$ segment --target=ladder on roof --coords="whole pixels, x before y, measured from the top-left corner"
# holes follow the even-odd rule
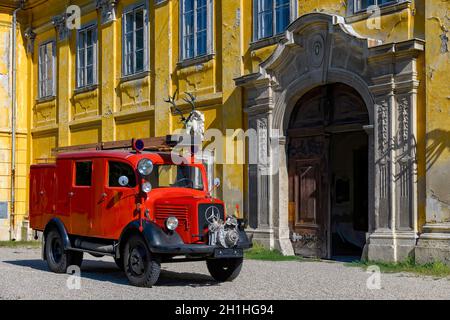
[[[103,142],[91,144],[87,144],[53,148],[51,153],[54,155],[61,153],[81,151],[109,150],[131,150],[132,146],[133,140],[121,140],[119,141]],[[174,135],[169,135],[161,137],[153,137],[141,139],[144,143],[145,147],[144,150],[147,151],[160,151],[158,152],[170,151],[177,145],[180,140],[180,136]]]

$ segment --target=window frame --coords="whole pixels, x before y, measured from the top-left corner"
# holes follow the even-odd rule
[[[180,62],[188,60],[191,60],[207,56],[212,54],[214,45],[213,40],[213,28],[214,18],[213,11],[214,5],[213,0],[205,0],[206,2],[206,49],[205,53],[198,54],[198,50],[197,41],[198,40],[197,17],[197,1],[199,0],[194,0],[193,17],[194,24],[193,27],[193,37],[194,47],[192,56],[187,56],[186,54],[185,41],[184,43],[186,25],[185,20],[184,4],[186,0],[180,0],[179,5],[179,52]]]
[[[90,188],[93,186],[94,168],[94,162],[91,160],[83,160],[79,159],[81,160],[76,160],[72,163],[74,163],[73,170],[74,174],[73,175],[73,187],[76,188]],[[91,167],[90,174],[90,184],[88,185],[78,185],[77,182],[77,164],[80,163],[90,163]]]
[[[378,2],[383,0],[373,0],[374,2],[375,3],[364,8],[361,7],[361,4],[362,0],[353,0],[353,4],[354,8],[353,13],[359,13],[367,11],[367,9],[371,6],[377,6],[381,8],[382,7],[397,4],[402,2],[404,1],[398,0],[391,0],[382,4],[378,5]]]
[[[123,11],[121,16],[122,22],[122,77],[127,77],[149,71],[149,38],[149,12],[148,8],[147,3],[142,1],[126,7]],[[141,9],[143,12],[143,69],[138,71],[136,69],[136,12],[140,11]],[[126,16],[131,13],[133,13],[133,32],[132,30],[133,38],[133,49],[131,54],[133,54],[132,62],[133,66],[129,73],[128,70],[126,55]]]
[[[98,27],[96,22],[88,24],[77,31],[76,48],[76,88],[79,89],[97,85],[98,83]],[[84,83],[80,83],[80,57],[79,53],[80,49],[80,43],[81,33],[85,33],[92,30],[93,44],[92,43],[93,51],[93,66],[92,64],[93,72],[93,82],[89,84],[87,82],[87,47],[87,43],[83,48],[85,57],[84,58],[85,64],[82,69],[84,74]]]
[[[109,189],[136,189],[137,186],[138,188],[139,182],[139,178],[135,169],[131,164],[125,161],[121,161],[116,159],[113,160],[109,159],[105,162],[107,162],[107,167],[105,177],[106,177],[105,182],[105,187]],[[110,183],[110,171],[111,167],[110,162],[119,163],[129,166],[134,175],[135,179],[135,185],[133,186],[111,186]]]
[[[276,37],[284,33],[286,29],[282,30],[284,31],[277,32],[276,28],[277,28],[277,8],[276,0],[272,0],[272,7],[271,11],[272,15],[272,34],[262,37],[259,36],[260,31],[259,20],[259,0],[252,0],[253,12],[253,17],[252,15],[253,23],[253,42],[255,42]],[[294,21],[298,17],[297,0],[288,0],[289,14],[289,20],[288,25]]]
[[[43,99],[53,97],[55,97],[56,93],[56,80],[55,82],[56,74],[56,41],[52,39],[53,40],[46,41],[39,44],[38,49],[38,98]],[[41,49],[44,47],[46,48],[50,43],[52,46],[51,65],[52,63],[52,78],[51,91],[49,94],[47,93],[49,89],[47,86],[49,81],[48,76],[48,69],[46,72],[47,79],[42,79],[42,69],[43,65],[41,53]],[[43,82],[45,82],[45,94],[43,93],[42,86]],[[47,53],[47,49],[45,49],[45,53]],[[47,64],[45,64],[46,68],[47,69]]]

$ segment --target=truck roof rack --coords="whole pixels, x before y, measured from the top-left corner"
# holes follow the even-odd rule
[[[53,148],[51,153],[54,155],[61,153],[81,151],[106,150],[117,150],[121,149],[123,150],[132,149],[133,145],[133,140],[124,140],[107,142],[103,142],[91,144],[78,145],[72,146]],[[158,151],[162,152],[167,151],[171,151],[176,144],[180,141],[180,136],[174,135],[168,135],[161,137],[153,137],[141,139],[144,143],[145,147],[144,148],[145,151]]]

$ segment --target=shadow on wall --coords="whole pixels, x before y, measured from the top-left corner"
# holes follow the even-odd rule
[[[442,154],[446,150],[450,151],[450,131],[440,129],[436,129],[426,134],[427,145],[426,150],[426,160],[427,170],[431,169],[431,168],[438,160]]]

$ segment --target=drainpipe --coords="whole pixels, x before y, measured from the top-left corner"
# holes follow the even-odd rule
[[[20,2],[20,7],[14,10],[13,14],[12,31],[12,98],[11,130],[12,134],[12,138],[11,157],[11,193],[10,197],[11,201],[10,206],[10,240],[15,240],[15,187],[16,165],[16,116],[17,110],[16,91],[17,65],[16,56],[17,34],[16,36],[17,28],[17,13],[23,8],[25,0]]]

